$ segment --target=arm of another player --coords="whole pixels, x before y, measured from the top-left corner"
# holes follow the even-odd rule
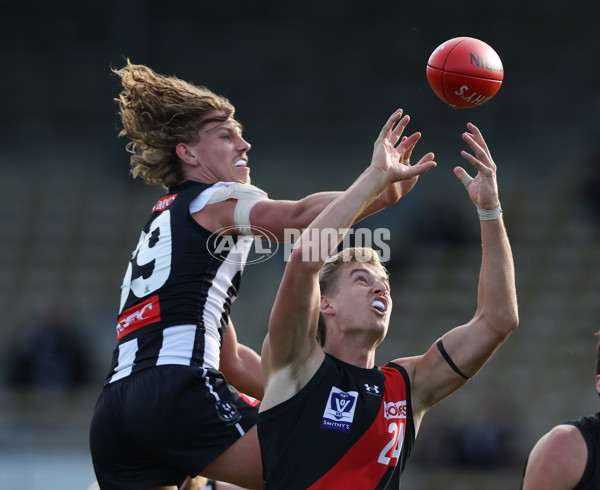
[[[573,425],[563,424],[555,427],[537,442],[530,453],[523,481],[522,490],[571,490],[578,484],[582,477],[585,469],[587,458],[587,446],[581,432]]]
[[[262,236],[265,229],[269,231],[269,237],[274,236],[279,241],[294,241],[300,232],[310,224],[325,207],[329,205],[343,193],[338,191],[328,191],[315,193],[298,200],[274,200],[265,198],[257,199],[248,206],[249,211],[243,223],[237,223],[234,217],[237,208],[239,214],[238,200],[232,198],[208,205],[201,211],[194,213],[194,219],[205,228],[213,232],[219,230],[228,229],[227,233],[234,233],[234,225],[251,226],[254,234],[258,236]],[[415,175],[409,179],[391,183],[355,218],[354,223],[368,216],[397,202],[404,195],[411,191],[418,180],[419,175]],[[405,156],[407,162],[410,158],[414,144]],[[402,137],[403,142],[407,137]]]
[[[260,400],[263,396],[263,385],[261,376],[260,357],[257,353],[245,345],[238,343],[236,334],[233,324],[230,319],[224,336],[220,359],[220,369],[228,383],[243,393]]]
[[[413,407],[417,419],[425,411],[460,387],[481,368],[518,325],[518,314],[513,260],[510,246],[500,211],[496,175],[496,168],[487,145],[480,132],[474,125],[468,124],[470,132],[464,133],[462,137],[476,155],[463,151],[462,156],[477,169],[477,176],[472,180],[462,167],[455,168],[455,174],[467,187],[470,199],[479,207],[482,245],[482,262],[479,280],[477,309],[473,318],[465,325],[457,327],[442,336],[443,348],[449,357],[450,363],[445,359],[439,346],[434,344],[425,355],[395,362],[405,365],[411,375]],[[451,367],[451,362],[461,372],[463,377]]]
[[[343,193],[338,191],[315,193],[297,201],[287,200],[264,200],[255,205],[250,216],[252,225],[258,228],[267,229],[276,236],[279,241],[289,240],[291,238],[286,236],[284,229],[301,230],[308,226],[326,206],[330,204]],[[419,178],[417,174],[413,178],[391,184],[370,203],[355,219],[353,224],[397,202],[413,188]]]
[[[260,201],[253,205],[250,215],[250,222],[254,233],[258,236],[263,235],[262,230],[268,230],[279,242],[294,241],[298,235],[295,231],[300,232],[310,224],[322,210],[343,193],[338,191],[316,192],[299,200],[277,200],[267,199]],[[234,199],[206,206],[206,210],[194,214],[195,220],[205,228],[211,231],[227,228],[233,231],[234,221],[234,213],[237,203]],[[392,184],[373,201],[354,221],[354,223],[398,201],[401,196],[409,192],[416,183],[418,176],[414,176],[410,181]],[[286,235],[286,229],[291,233]]]
[[[251,224],[258,228],[267,229],[277,237],[278,241],[283,241],[291,239],[285,233],[285,229],[301,230],[310,224],[323,209],[343,193],[338,191],[331,191],[312,194],[296,201],[286,200],[267,200],[257,203],[251,213]],[[402,186],[398,183],[392,184],[381,194],[355,219],[354,223],[395,203],[414,186],[418,177],[411,179],[412,185],[408,186]],[[400,189],[408,189],[403,191]]]

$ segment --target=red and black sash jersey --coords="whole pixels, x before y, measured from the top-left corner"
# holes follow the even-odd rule
[[[253,237],[222,236],[212,233],[200,226],[190,214],[190,203],[205,191],[211,194],[213,185],[189,181],[172,189],[155,204],[130,260],[122,286],[121,303],[117,327],[117,346],[114,352],[108,382],[115,381],[141,369],[160,364],[180,364],[218,369],[221,343],[228,320],[231,304],[237,296],[242,272]]]
[[[399,480],[415,440],[408,373],[401,366],[391,363],[384,367],[364,369],[346,363],[326,354],[324,361],[309,383],[291,398],[259,414],[258,419],[258,432],[262,455],[265,489],[310,490],[342,488],[367,490],[399,488]]]

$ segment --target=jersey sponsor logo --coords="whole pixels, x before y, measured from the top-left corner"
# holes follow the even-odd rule
[[[345,433],[349,433],[351,429],[354,417],[358,392],[355,391],[345,392],[334,386],[333,386],[330,393],[324,412],[321,424],[321,428]]]
[[[143,302],[135,305],[122,313],[119,318],[117,328],[117,340],[140,328],[153,322],[160,321],[161,317],[160,312],[160,307],[158,299],[158,294],[149,298]]]
[[[386,419],[406,419],[407,408],[405,399],[404,401],[392,402],[384,402],[384,415]]]
[[[152,210],[152,214],[153,213],[157,211],[161,211],[165,209],[174,201],[177,196],[177,194],[173,194],[164,197],[159,200],[155,205]]]

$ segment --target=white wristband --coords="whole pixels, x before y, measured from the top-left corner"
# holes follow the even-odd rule
[[[502,210],[500,205],[493,209],[489,210],[483,208],[478,205],[476,205],[477,210],[479,215],[480,221],[486,221],[499,219],[502,213]]]
[[[489,210],[483,208],[476,204],[475,205],[479,215],[480,221],[486,221],[499,219],[502,212],[500,205],[493,209]],[[468,189],[468,184],[474,179],[465,173],[461,179],[461,183]]]

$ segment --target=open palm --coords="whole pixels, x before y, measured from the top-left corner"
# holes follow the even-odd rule
[[[421,137],[421,133],[417,132],[407,136],[402,135],[410,120],[409,116],[402,117],[402,110],[399,109],[389,118],[375,143],[371,166],[386,173],[391,184],[385,193],[397,194],[396,200],[409,192],[417,182],[418,177],[436,165],[433,159],[434,155],[430,152],[425,155],[414,165],[409,164],[414,147]]]

